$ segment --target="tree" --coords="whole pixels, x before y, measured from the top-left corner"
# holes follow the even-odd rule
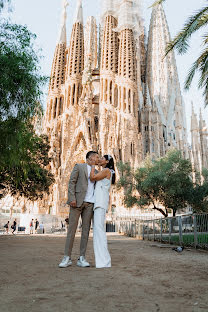
[[[168,217],[168,210],[171,209],[174,216],[178,210],[187,207],[191,201],[193,188],[193,183],[191,178],[192,174],[192,167],[190,161],[182,158],[181,153],[175,150],[169,152],[166,156],[155,161],[151,161],[148,157],[144,163],[143,167],[139,168],[134,172],[133,172],[128,164],[120,164],[119,169],[121,173],[121,178],[118,183],[118,188],[124,187],[125,193],[125,202],[128,207],[135,205],[145,208],[151,205],[153,209],[161,212],[163,216]]]
[[[191,201],[191,205],[193,209],[194,212],[199,213],[208,212],[208,169],[203,169],[202,174],[203,179],[203,183],[201,183],[201,176],[200,178],[196,180],[194,189],[193,189]]]
[[[180,55],[186,53],[189,48],[189,42],[192,35],[207,26],[208,22],[208,7],[207,5],[200,9],[187,19],[183,28],[168,45],[166,51],[166,55],[175,48]],[[199,72],[200,78],[199,77],[198,87],[203,89],[203,94],[205,98],[205,105],[208,105],[208,36],[207,31],[202,37],[202,42],[201,46],[203,47],[200,55],[194,62],[192,66],[189,71],[188,75],[185,82],[185,88],[187,91],[190,87],[196,72]],[[153,6],[160,4],[166,0],[158,0],[154,2]]]
[[[50,147],[46,136],[38,136],[35,132],[33,124],[34,116],[38,115],[40,119],[42,115],[42,107],[40,104],[42,93],[42,86],[48,80],[40,74],[39,57],[34,48],[34,40],[36,36],[29,31],[25,26],[11,24],[7,21],[3,21],[0,25],[0,66],[1,70],[0,81],[0,198],[9,192],[13,195],[24,196],[32,200],[42,197],[44,192],[49,192],[49,187],[53,182],[53,178],[50,172],[46,169],[49,164],[50,160],[48,153]],[[7,1],[3,1],[0,0],[0,10]]]
[[[49,192],[50,185],[54,182],[53,175],[46,168],[49,164],[51,160],[48,156],[48,154],[50,147],[47,137],[43,135],[39,136],[35,134],[34,127],[30,122],[26,123],[14,118],[13,119],[9,119],[5,122],[0,123],[0,133],[7,140],[2,140],[1,149],[2,153],[0,159],[0,166],[1,170],[0,177],[0,188],[1,192],[0,196],[10,193],[13,196],[23,196],[31,200],[36,200],[43,197],[44,192]],[[10,129],[11,133],[8,133]]]

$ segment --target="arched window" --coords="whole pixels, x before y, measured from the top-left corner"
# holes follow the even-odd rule
[[[56,117],[57,103],[57,98],[55,98],[54,110],[54,114],[53,118],[55,119]]]
[[[107,79],[105,79],[104,86],[104,99],[106,103],[107,101]]]
[[[73,84],[72,95],[72,105],[76,104],[75,103],[75,84]]]
[[[136,115],[136,95],[134,91],[133,96],[133,111],[135,117]]]
[[[118,105],[118,89],[117,85],[115,85],[114,90],[114,104],[116,108]]]
[[[67,107],[68,109],[70,105],[71,91],[71,86],[69,86],[68,91],[67,105]]]
[[[126,89],[124,86],[123,91],[123,109],[125,112],[126,108]]]
[[[112,81],[110,81],[110,85],[109,96],[110,104],[112,104]]]
[[[129,88],[128,95],[128,108],[130,114],[131,112],[131,91]]]
[[[51,100],[49,107],[49,122],[51,120],[52,114],[53,100]]]
[[[63,107],[64,99],[62,96],[60,99],[59,113],[60,116],[63,112]]]

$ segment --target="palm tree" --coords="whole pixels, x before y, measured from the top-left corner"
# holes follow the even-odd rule
[[[205,6],[199,10],[187,19],[183,28],[175,37],[173,40],[168,43],[166,50],[166,55],[175,48],[179,54],[185,54],[189,48],[189,41],[192,35],[196,32],[207,26],[208,22],[208,6]],[[208,32],[204,32],[206,33],[202,36],[202,47],[203,47],[201,55],[195,60],[190,69],[187,77],[185,81],[185,88],[187,91],[190,87],[194,77],[197,71],[199,72],[200,76],[198,84],[198,88],[203,89],[203,94],[205,98],[205,106],[208,106]],[[158,0],[154,2],[153,6],[158,5],[167,0]]]

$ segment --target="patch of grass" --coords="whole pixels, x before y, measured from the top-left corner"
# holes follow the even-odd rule
[[[192,234],[183,234],[183,244],[186,245],[193,245],[194,243],[194,235]],[[201,233],[203,234],[197,234],[198,244],[207,244],[208,246],[208,233],[206,234]],[[179,235],[172,235],[171,238],[171,242],[174,243],[179,243]],[[162,238],[164,242],[169,242],[169,237],[167,236],[163,236]]]

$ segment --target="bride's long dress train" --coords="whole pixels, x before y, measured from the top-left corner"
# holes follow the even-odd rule
[[[94,249],[95,259],[96,268],[112,267],[111,266],[111,258],[108,250],[106,232],[105,226],[105,222],[106,210],[103,208],[97,207],[94,211],[93,233],[93,245]]]

